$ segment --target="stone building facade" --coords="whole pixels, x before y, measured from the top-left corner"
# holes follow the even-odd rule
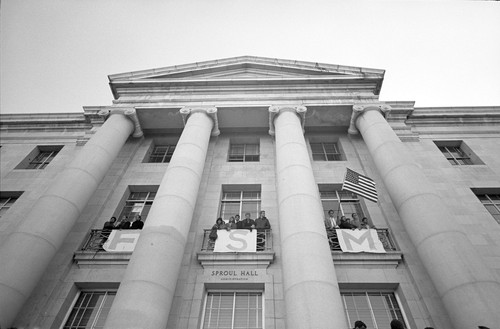
[[[395,317],[412,329],[425,327],[467,329],[483,325],[494,329],[500,321],[500,195],[500,107],[415,108],[413,102],[379,102],[384,70],[246,56],[108,76],[114,99],[111,106],[85,107],[83,113],[0,114],[1,167],[0,236],[0,328],[267,328],[352,328],[356,320],[362,320],[371,328],[386,328]],[[264,209],[272,228],[256,232],[256,251],[215,252],[209,233],[216,219],[249,213],[254,220]],[[341,215],[366,217],[382,244],[385,253],[349,253],[340,249],[336,230],[326,231],[324,220],[331,208],[337,220]],[[347,167],[373,179],[377,185],[378,203],[341,189]],[[131,221],[141,215],[144,223],[142,230],[101,230],[110,217]]]

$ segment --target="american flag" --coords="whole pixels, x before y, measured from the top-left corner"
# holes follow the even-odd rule
[[[371,201],[376,202],[378,201],[378,197],[377,192],[375,186],[375,182],[371,178],[362,175],[348,168],[347,169],[344,181],[342,186],[342,190],[350,191]]]

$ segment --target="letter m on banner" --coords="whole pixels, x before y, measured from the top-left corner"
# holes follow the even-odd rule
[[[381,242],[378,237],[377,231],[372,229],[366,230],[346,230],[338,229],[336,231],[340,246],[343,252],[350,252],[357,253],[361,252],[378,253],[386,253],[382,243]]]

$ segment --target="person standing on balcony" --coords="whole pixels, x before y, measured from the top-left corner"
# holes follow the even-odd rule
[[[124,216],[122,220],[120,222],[117,228],[122,230],[125,229],[130,229],[130,225],[131,225],[127,216]]]
[[[350,223],[350,219],[345,217],[346,216],[341,216],[339,227],[342,229],[351,229],[353,230],[357,227]]]
[[[331,208],[328,212],[328,217],[324,219],[325,228],[328,230],[333,230],[339,228],[339,227],[334,216],[334,212]]]
[[[351,225],[358,229],[360,228],[360,226],[361,222],[357,213],[352,213],[352,219],[350,223],[351,223]]]
[[[115,218],[114,216],[110,218],[110,220],[104,223],[102,231],[103,231],[103,236],[106,232],[108,235],[112,232],[110,231],[116,228],[115,224],[116,222],[116,216]]]
[[[240,220],[240,216],[241,215],[237,214],[235,216],[235,221],[237,228],[237,229],[241,229],[242,227],[242,221]]]
[[[218,219],[217,217],[216,223],[212,226],[211,231],[209,235],[209,239],[213,244],[218,237],[217,231],[219,230],[226,229],[227,227],[227,225],[226,225],[221,217],[219,217]]]
[[[271,226],[269,221],[265,215],[265,211],[261,211],[259,216],[255,221],[255,227],[257,230],[257,250],[264,250],[265,248],[266,236],[266,232],[264,231],[271,229]]]
[[[369,225],[367,217],[363,217],[361,220],[360,226],[357,228],[362,229],[368,229],[372,228],[375,229],[375,227]]]
[[[394,319],[390,322],[390,325],[391,329],[404,329],[404,325],[400,320]]]
[[[136,220],[132,223],[131,228],[132,229],[138,230],[142,230],[143,226],[144,226],[144,222],[142,222],[142,218],[141,215],[137,215],[136,218]]]
[[[114,216],[110,218],[110,220],[104,223],[101,235],[102,236],[102,240],[101,245],[103,245],[108,239],[110,234],[113,229],[116,229],[115,225],[116,221],[116,216],[115,218]]]
[[[367,327],[365,323],[359,320],[357,321],[356,321],[354,325],[354,329],[367,329]]]
[[[245,215],[245,219],[241,222],[241,229],[249,229],[251,232],[255,227],[255,221],[249,217],[252,215],[250,213],[246,213]]]
[[[269,221],[265,215],[265,211],[262,211],[261,210],[260,215],[255,221],[255,227],[259,233],[259,231],[261,232],[265,231],[267,229],[271,229],[271,226]]]
[[[231,216],[228,223],[225,225],[227,225],[227,229],[229,230],[233,229],[237,229],[237,223],[235,222],[235,218],[232,216]]]

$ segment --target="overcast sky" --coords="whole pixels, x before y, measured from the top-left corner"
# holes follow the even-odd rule
[[[380,98],[384,101],[416,101],[416,106],[500,106],[500,1],[412,1],[258,0],[169,0],[2,0],[1,5],[1,113],[62,112],[82,112],[82,105],[110,105],[112,100],[107,75],[229,57],[250,55],[382,69],[387,70]]]

